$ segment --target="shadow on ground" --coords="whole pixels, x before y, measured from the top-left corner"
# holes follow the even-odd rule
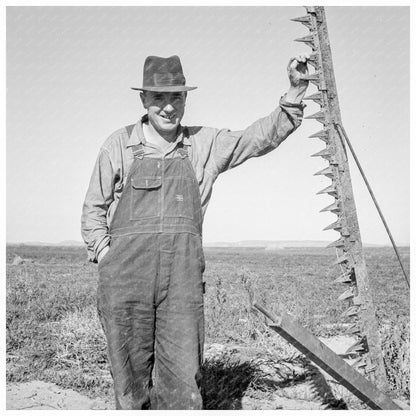
[[[242,409],[242,399],[250,385],[257,379],[259,375],[258,369],[249,362],[239,363],[228,359],[224,360],[211,359],[205,362],[202,368],[203,377],[202,378],[202,386],[203,408],[209,410]]]
[[[330,386],[321,372],[307,360],[303,363],[305,371],[301,374],[292,373],[274,368],[276,378],[269,375],[260,370],[258,364],[249,361],[243,362],[223,357],[219,359],[212,359],[205,361],[202,370],[203,374],[202,385],[203,408],[209,410],[234,410],[243,409],[243,398],[247,396],[256,397],[260,402],[269,399],[276,393],[286,395],[292,388],[295,395],[298,387],[308,386],[308,399],[322,404],[321,409],[348,409],[344,400],[336,398],[333,394]],[[278,405],[275,409],[283,408]]]

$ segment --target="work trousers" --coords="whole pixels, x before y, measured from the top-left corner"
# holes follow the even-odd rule
[[[98,305],[98,314],[107,339],[110,370],[113,377],[117,409],[202,409],[200,372],[203,356],[204,329],[202,272],[204,268],[204,261],[200,234],[185,233],[136,233],[112,238],[110,249],[99,264]]]

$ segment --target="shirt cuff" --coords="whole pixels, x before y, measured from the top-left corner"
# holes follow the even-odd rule
[[[101,251],[107,246],[110,244],[110,239],[109,235],[105,235],[98,243],[95,247],[92,252],[89,253],[89,261],[93,262],[94,263],[98,263],[98,256]]]
[[[280,98],[279,105],[283,106],[288,107],[298,108],[302,110],[306,107],[306,105],[303,101],[300,103],[293,103],[286,101],[286,94]]]

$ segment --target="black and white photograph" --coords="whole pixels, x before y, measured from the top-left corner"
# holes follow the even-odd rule
[[[8,2],[2,7],[5,37],[4,190],[5,373],[4,410],[53,410],[194,410],[305,410],[410,410],[411,226],[412,119],[411,22],[415,20],[411,2],[362,4],[282,5],[277,2],[256,3]]]

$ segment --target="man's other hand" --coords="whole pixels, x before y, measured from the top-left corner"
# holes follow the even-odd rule
[[[107,253],[109,249],[109,246],[107,246],[103,248],[99,253],[97,257],[97,262],[100,263],[103,258],[104,258]]]

